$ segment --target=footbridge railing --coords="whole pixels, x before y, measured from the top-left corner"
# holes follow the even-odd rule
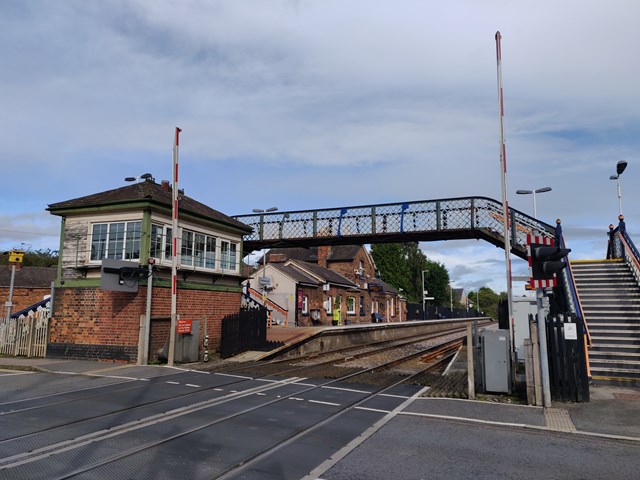
[[[460,239],[481,239],[504,248],[502,203],[487,197],[456,198],[312,210],[276,212],[234,216],[234,218],[254,228],[253,233],[244,237],[244,251],[249,252],[263,248],[349,244],[359,244]],[[527,258],[526,238],[534,229],[542,236],[553,238],[554,227],[512,208],[509,211],[509,223],[512,253],[523,259]]]
[[[623,219],[615,229],[610,227],[608,251],[607,258],[622,259],[628,264],[632,271],[638,284],[640,284],[640,253],[627,232]]]

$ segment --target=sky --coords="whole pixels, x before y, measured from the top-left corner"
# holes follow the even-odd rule
[[[180,186],[186,194],[230,216],[275,206],[284,211],[474,196],[502,199],[499,148],[500,138],[495,33],[501,31],[508,205],[532,215],[532,195],[516,195],[516,190],[551,187],[553,191],[536,195],[538,218],[552,224],[560,217],[572,259],[605,258],[607,225],[618,222],[617,183],[609,179],[620,159],[629,164],[620,179],[623,211],[631,238],[640,234],[640,99],[638,58],[640,3],[623,0],[506,1],[352,0],[146,0],[1,0],[0,5],[0,43],[4,46],[0,74],[0,166],[3,180],[0,201],[0,248],[59,249],[60,219],[44,211],[49,204],[124,186],[124,178],[150,172],[158,181],[171,178],[174,127],[180,127]],[[506,289],[504,251],[482,241],[446,241],[420,244],[429,258],[446,264],[455,287]],[[513,276],[527,276],[527,264],[513,256]],[[525,284],[516,280],[515,292]]]

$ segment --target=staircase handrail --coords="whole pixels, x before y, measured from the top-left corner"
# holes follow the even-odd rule
[[[268,298],[266,298],[265,303],[271,307],[278,312],[285,316],[289,315],[288,314],[288,310],[276,303],[272,300]],[[263,296],[260,292],[250,287],[248,289],[250,295],[254,294],[252,295],[259,297]]]
[[[612,258],[619,258],[625,260],[631,269],[637,282],[640,284],[640,254],[625,228],[617,227],[611,231],[611,235],[612,249],[611,253]]]
[[[569,291],[571,295],[566,295],[573,313],[582,320],[582,325],[584,326],[586,337],[586,342],[589,347],[593,346],[588,326],[584,315],[582,306],[579,295],[575,286],[575,282],[571,264],[567,257],[564,257],[563,260],[567,266],[561,272],[562,281],[564,285],[565,292]],[[566,248],[564,237],[560,235],[559,243],[561,248]]]

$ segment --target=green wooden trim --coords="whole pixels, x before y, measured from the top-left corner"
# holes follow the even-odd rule
[[[66,217],[61,217],[61,226],[60,239],[58,255],[58,264],[57,269],[56,282],[60,281],[62,274],[62,269],[63,251],[65,239],[65,233]]]
[[[143,265],[147,265],[150,256],[151,238],[151,210],[146,208],[143,212],[143,216],[141,228],[140,253],[140,257],[139,262]]]
[[[100,287],[101,282],[101,278],[94,278],[90,279],[65,279],[61,281],[57,279],[55,285],[56,288],[81,288]]]
[[[242,293],[242,286],[206,284],[191,282],[185,282],[177,281],[178,290],[191,290],[210,291],[221,292]],[[56,281],[55,288],[100,288],[101,281],[98,277],[94,279],[83,279],[65,280],[63,285]],[[171,281],[167,279],[154,279],[153,284],[153,288],[171,288]],[[139,282],[139,286],[146,286],[146,280]]]

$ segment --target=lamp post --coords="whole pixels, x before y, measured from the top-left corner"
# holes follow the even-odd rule
[[[450,304],[451,318],[453,318],[453,288],[452,284],[455,282],[450,282]]]
[[[622,160],[617,163],[616,168],[616,174],[610,176],[610,180],[616,180],[617,186],[617,191],[619,211],[619,215],[622,215],[621,200],[620,176],[623,173],[627,166],[627,161]]]
[[[479,288],[476,293],[477,299],[477,316],[480,317],[480,311],[479,294]]]
[[[522,195],[532,194],[533,196],[533,206],[534,218],[538,219],[537,218],[536,193],[542,193],[551,191],[553,189],[550,187],[543,187],[538,189],[532,190],[517,190],[516,193]]]
[[[422,296],[423,316],[423,320],[427,319],[426,318],[426,295],[427,293],[425,289],[425,281],[424,277],[425,273],[429,270],[422,270],[422,277],[421,275],[422,281]]]
[[[271,207],[266,209],[253,209],[252,212],[261,214],[274,212],[278,210],[278,207]],[[263,299],[263,303],[266,308],[267,289],[266,280],[262,281]],[[263,271],[262,278],[266,279],[266,249],[263,249]],[[261,222],[261,231],[260,233],[261,237],[264,237],[264,229],[263,225],[265,220],[262,217]]]

